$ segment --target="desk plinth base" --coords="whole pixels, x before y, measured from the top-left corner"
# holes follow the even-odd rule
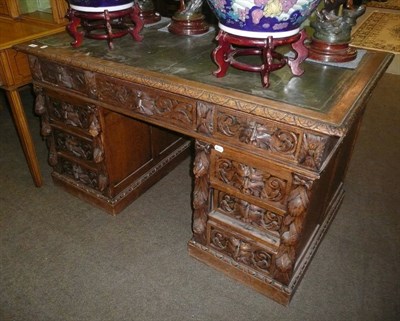
[[[288,64],[293,75],[298,76],[302,75],[304,71],[300,68],[300,64],[308,57],[308,51],[304,44],[304,42],[307,37],[306,32],[303,30],[295,35],[283,38],[274,38],[271,36],[265,39],[243,37],[231,34],[221,30],[215,39],[219,42],[217,48],[213,50],[212,57],[219,69],[213,73],[217,78],[224,77],[230,65],[239,70],[254,72],[259,72],[261,75],[263,87],[269,87],[270,83],[269,78],[270,73],[281,68]],[[238,61],[236,58],[240,56],[260,56],[262,61],[262,65],[253,65]],[[278,48],[276,47],[290,45],[296,54],[294,59],[286,57],[274,49]]]
[[[315,232],[300,256],[296,264],[295,271],[289,285],[284,285],[276,281],[269,276],[254,270],[248,266],[234,260],[234,259],[215,250],[209,245],[203,245],[193,240],[188,242],[188,251],[191,256],[223,273],[232,278],[244,284],[275,301],[283,305],[288,305],[295,292],[296,289],[310,262],[325,234],[330,224],[334,218],[342,202],[344,195],[344,191],[342,185],[340,185],[326,211],[324,221],[315,228]]]
[[[69,33],[75,40],[70,44],[75,48],[81,46],[84,37],[99,40],[107,40],[109,48],[113,50],[113,39],[122,37],[128,34],[130,34],[135,41],[142,41],[143,37],[139,34],[142,29],[144,24],[139,15],[140,11],[138,4],[135,4],[132,8],[109,12],[107,9],[102,12],[83,12],[72,9],[69,9],[67,16],[70,21],[66,28]],[[129,25],[125,22],[127,18],[131,20],[133,26]],[[84,31],[78,31],[78,26],[81,24]],[[100,30],[105,32],[97,32]]]

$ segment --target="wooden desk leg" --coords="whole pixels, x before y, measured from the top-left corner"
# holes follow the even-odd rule
[[[18,90],[19,89],[13,90],[6,90],[6,92],[11,108],[15,124],[16,124],[17,130],[22,146],[28,165],[30,171],[35,185],[38,187],[42,186],[42,179],[34,145],[31,134],[29,130],[28,124],[24,110]]]

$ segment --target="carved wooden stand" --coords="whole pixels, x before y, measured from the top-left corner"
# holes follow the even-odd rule
[[[357,50],[349,46],[349,43],[335,44],[317,40],[313,39],[308,47],[309,53],[309,58],[319,61],[328,62],[346,62],[354,60],[357,56]]]
[[[107,9],[102,12],[85,12],[69,9],[67,16],[71,22],[67,26],[67,30],[74,39],[74,41],[70,44],[75,48],[79,47],[82,43],[84,37],[99,40],[107,40],[109,48],[113,50],[113,39],[122,37],[129,33],[136,41],[140,41],[144,38],[139,34],[142,29],[144,24],[139,15],[140,8],[137,3],[131,8],[109,12]],[[128,18],[133,22],[134,27],[126,24],[124,19]],[[100,29],[105,30],[105,33],[94,32]],[[81,24],[83,31],[78,31],[78,26]],[[112,30],[117,28],[117,31]]]
[[[262,79],[262,83],[264,87],[269,87],[269,74],[274,71],[282,68],[288,63],[293,75],[300,76],[304,71],[300,68],[300,64],[308,57],[308,51],[304,44],[304,42],[307,37],[304,30],[297,34],[289,37],[281,38],[274,38],[271,36],[265,39],[251,38],[243,37],[230,34],[221,29],[216,38],[218,42],[218,46],[213,52],[212,56],[219,69],[213,73],[217,77],[224,77],[229,66],[233,67],[240,70],[255,72],[260,72]],[[239,56],[248,56],[250,55],[259,55],[262,59],[262,64],[258,66],[247,64],[234,59]],[[296,53],[295,59],[289,58],[275,51],[277,46],[291,45],[292,48]],[[240,48],[235,47],[233,46],[240,46]]]

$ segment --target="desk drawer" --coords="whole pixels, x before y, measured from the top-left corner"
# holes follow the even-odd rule
[[[68,177],[72,179],[77,183],[101,192],[105,193],[108,186],[108,179],[105,173],[102,172],[99,168],[87,166],[83,163],[79,163],[62,156],[58,157],[58,161],[54,168],[56,172],[64,176]]]
[[[161,90],[156,90],[152,88],[145,86],[117,79],[99,74],[96,74],[96,88],[99,101],[106,103],[119,108],[131,111],[138,114],[168,122],[185,129],[195,130],[195,123],[196,103],[193,99],[189,99],[184,96],[178,95]]]
[[[258,154],[271,158],[276,159],[298,165],[314,171],[318,171],[322,168],[334,146],[338,140],[323,134],[314,133],[295,126],[288,126],[276,121],[269,120],[264,118],[246,115],[245,113],[232,111],[220,107],[215,115],[213,127],[215,129],[215,137],[235,145],[253,152],[256,150]]]
[[[91,92],[96,90],[91,84],[91,80],[93,79],[93,73],[85,71],[84,70],[49,61],[45,59],[40,59],[30,55],[29,60],[33,79],[48,84],[52,86],[70,90],[91,97],[96,94]]]
[[[38,95],[36,102],[36,114],[43,116],[41,120],[49,122],[49,125],[56,124],[60,127],[64,127],[93,137],[98,136],[101,131],[98,108],[93,104],[84,101],[73,96],[67,96],[66,93],[48,90],[49,89],[41,88],[42,92]]]
[[[282,232],[283,234],[282,228],[285,212],[261,207],[239,198],[218,190],[214,188],[213,195],[213,209],[237,221],[237,224],[244,226],[246,230],[257,230],[261,233],[267,234],[271,238],[275,239],[276,243],[279,239]]]
[[[264,239],[262,235],[252,234],[251,235],[246,231],[235,226],[235,224],[225,219],[219,212],[214,212],[209,215],[209,219],[207,225],[207,245],[222,254],[232,259],[238,264],[242,264],[253,270],[270,276],[273,273],[275,256],[278,249],[275,245],[270,243],[268,239]]]
[[[98,141],[90,138],[79,136],[54,128],[52,132],[53,134],[55,145],[57,152],[65,153],[71,157],[74,157],[88,162],[99,163],[103,160],[104,156],[104,152],[101,143],[95,143]]]
[[[267,206],[282,212],[286,211],[287,207],[287,199],[290,191],[292,180],[292,173],[288,170],[280,168],[271,162],[264,161],[242,154],[238,154],[225,148],[222,153],[212,149],[211,158],[211,164],[210,179],[212,187],[249,202],[257,206],[265,208]]]

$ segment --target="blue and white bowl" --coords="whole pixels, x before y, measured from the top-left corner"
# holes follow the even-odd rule
[[[298,33],[303,22],[309,17],[319,4],[320,0],[206,0],[219,21],[220,29],[235,35],[252,38],[266,38],[270,36],[277,38],[288,37]]]
[[[70,7],[75,10],[85,12],[102,12],[108,10],[109,12],[122,10],[130,8],[133,6],[134,2],[133,0],[69,0]]]

